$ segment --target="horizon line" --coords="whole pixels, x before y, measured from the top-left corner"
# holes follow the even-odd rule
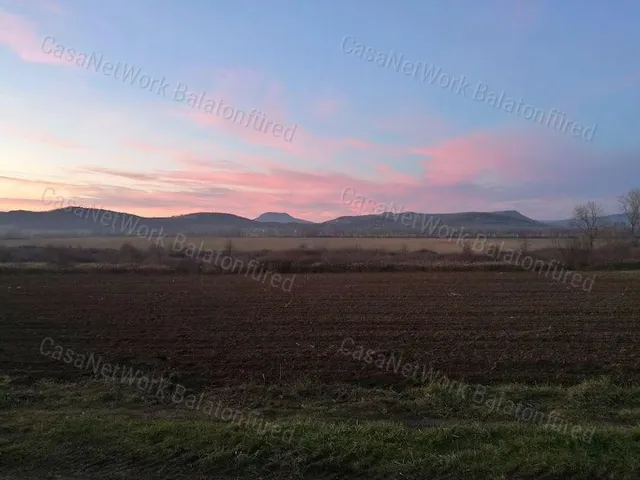
[[[32,213],[49,213],[66,210],[70,211],[76,208],[81,208],[87,210],[101,210],[149,219],[154,218],[161,218],[165,219],[183,217],[190,215],[203,214],[210,214],[231,215],[249,220],[254,221],[261,216],[267,214],[287,215],[294,219],[315,224],[325,223],[339,218],[346,217],[381,216],[392,214],[397,216],[409,213],[412,214],[436,216],[445,215],[454,215],[474,213],[487,214],[502,214],[506,212],[514,212],[528,219],[543,223],[562,221],[570,220],[567,218],[552,220],[539,220],[527,216],[516,210],[474,211],[470,210],[447,213],[430,213],[406,210],[401,212],[387,211],[380,213],[358,214],[349,215],[351,214],[340,215],[328,220],[318,222],[296,217],[286,212],[264,212],[252,218],[234,213],[214,211],[198,211],[167,216],[146,216],[128,212],[103,208],[76,205],[46,210],[27,210],[23,209],[13,210],[0,210],[0,213],[15,213],[19,212]],[[612,216],[618,214],[605,214],[604,217]],[[263,222],[266,223],[283,223],[281,222]]]

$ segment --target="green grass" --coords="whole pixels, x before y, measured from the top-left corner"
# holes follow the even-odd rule
[[[148,479],[155,478],[411,478],[501,479],[512,478],[636,478],[640,468],[640,386],[615,384],[604,377],[572,387],[512,385],[493,386],[488,391],[531,406],[544,412],[556,411],[576,425],[596,429],[590,437],[574,436],[497,412],[436,386],[399,391],[343,385],[320,385],[307,382],[286,386],[249,385],[241,388],[220,388],[205,393],[225,405],[256,411],[270,423],[222,421],[219,417],[143,395],[134,388],[92,380],[83,383],[63,384],[51,381],[27,382],[21,379],[0,377],[0,478]]]

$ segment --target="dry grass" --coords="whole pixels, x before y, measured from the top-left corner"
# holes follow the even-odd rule
[[[199,246],[202,241],[205,249],[224,250],[231,239],[234,251],[243,252],[253,252],[262,250],[279,251],[298,249],[302,245],[310,249],[352,249],[402,251],[417,251],[425,249],[444,254],[462,252],[462,245],[453,238],[452,240],[440,238],[348,238],[325,237],[317,238],[287,237],[240,237],[236,238],[220,237],[187,237],[187,241]],[[30,245],[43,246],[48,245],[99,248],[118,248],[125,243],[145,249],[153,243],[143,238],[133,237],[91,237],[69,238],[39,238],[35,237],[27,240],[23,239],[0,240],[0,246],[13,246]],[[528,239],[528,249],[533,250],[555,247],[555,239],[547,238]],[[513,238],[500,239],[492,238],[492,242],[505,242],[505,248],[515,249],[522,246],[523,239]],[[166,248],[171,249],[174,240],[170,237],[164,241]],[[473,246],[474,237],[466,241]]]
[[[622,243],[601,246],[593,251],[586,250],[576,243],[560,246],[552,239],[523,240],[494,238],[459,242],[442,239],[375,239],[325,238],[318,239],[282,238],[257,239],[237,238],[195,238],[186,242],[183,236],[179,242],[168,241],[164,248],[134,237],[106,238],[88,238],[81,239],[39,239],[48,242],[42,246],[0,246],[0,270],[5,273],[12,271],[48,271],[52,270],[77,271],[113,271],[207,273],[244,273],[252,267],[280,273],[329,272],[467,270],[511,270],[520,268],[518,258],[523,254],[533,264],[555,261],[571,270],[592,269],[640,269],[640,247]],[[303,242],[287,250],[286,243],[301,240],[318,240],[329,248],[323,248]],[[363,242],[354,244],[351,248],[338,246],[354,240]],[[271,241],[279,248],[267,249],[265,243]],[[413,245],[403,243],[398,246],[395,242],[412,241]],[[556,247],[548,247],[549,242],[556,243]],[[419,248],[429,245],[434,249]],[[515,260],[514,251],[519,251]],[[163,266],[158,269],[151,266]],[[127,240],[134,242],[120,243]]]

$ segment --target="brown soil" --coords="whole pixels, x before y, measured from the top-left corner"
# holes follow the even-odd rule
[[[298,274],[291,295],[240,275],[224,276],[107,274],[5,274],[0,276],[0,372],[29,379],[46,377],[74,379],[90,373],[39,353],[42,340],[47,337],[78,353],[100,355],[104,362],[134,367],[150,372],[173,372],[184,385],[237,385],[248,382],[273,383],[306,380],[401,386],[408,382],[389,362],[418,364],[420,372],[431,365],[450,378],[474,382],[520,382],[575,383],[598,374],[625,380],[640,381],[640,275],[631,273],[599,273],[591,293],[526,272],[435,272],[411,273],[316,274],[305,279]],[[360,346],[386,358],[382,369],[352,353]]]

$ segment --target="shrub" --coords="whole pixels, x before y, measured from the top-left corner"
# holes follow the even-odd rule
[[[142,262],[144,259],[144,254],[138,249],[129,243],[125,243],[119,248],[118,258],[121,263],[133,263],[137,264]]]

